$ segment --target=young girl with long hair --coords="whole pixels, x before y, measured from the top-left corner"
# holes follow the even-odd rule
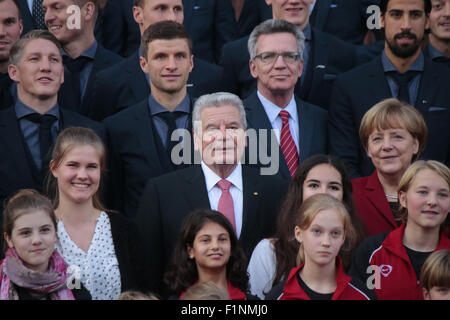
[[[206,209],[194,211],[186,217],[181,230],[179,239],[176,246],[171,267],[165,276],[165,281],[171,290],[177,297],[182,298],[186,290],[195,284],[210,281],[222,288],[226,289],[231,300],[258,299],[248,294],[248,276],[246,272],[246,258],[242,248],[239,244],[232,225],[224,215],[216,211]]]
[[[351,217],[342,202],[327,194],[318,194],[308,198],[302,203],[297,216],[294,232],[296,240],[300,245],[297,257],[297,267],[291,269],[286,280],[274,287],[267,295],[265,299],[292,300],[368,300],[374,298],[361,282],[345,274],[340,256],[345,252],[351,251],[355,232],[351,222]]]
[[[58,239],[57,248],[66,261],[71,264],[79,266],[82,282],[90,292],[94,300],[113,300],[118,298],[121,292],[136,289],[141,289],[139,281],[143,278],[143,268],[141,243],[135,225],[118,213],[108,212],[101,203],[100,196],[102,172],[106,169],[106,157],[104,145],[99,137],[91,129],[76,127],[72,127],[64,130],[60,133],[55,144],[50,164],[51,178],[49,188],[54,202],[55,210],[58,221]]]
[[[34,190],[24,189],[18,192],[9,199],[3,213],[3,230],[5,241],[5,258],[0,265],[0,300],[90,300],[91,296],[88,291],[81,286],[77,289],[68,272],[68,266],[55,248],[55,244],[57,240],[57,226],[55,214],[50,200]],[[68,282],[74,285],[74,290],[69,289]]]

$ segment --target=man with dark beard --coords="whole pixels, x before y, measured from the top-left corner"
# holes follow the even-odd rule
[[[375,104],[384,99],[393,97],[411,104],[421,112],[428,126],[428,142],[426,148],[421,156],[426,159],[433,159],[450,164],[450,130],[448,126],[450,122],[450,91],[448,87],[450,80],[450,71],[425,57],[421,50],[425,32],[429,25],[429,16],[431,9],[431,0],[380,0],[381,13],[380,22],[385,34],[385,47],[381,55],[368,63],[339,76],[334,85],[329,112],[329,141],[330,151],[341,158],[347,166],[353,178],[370,175],[374,169],[372,164],[361,144],[358,133],[361,120],[366,111]],[[396,150],[387,142],[385,146],[386,161],[396,156]]]

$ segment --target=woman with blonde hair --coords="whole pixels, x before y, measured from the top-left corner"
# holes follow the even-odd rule
[[[118,213],[108,212],[103,206],[100,200],[100,188],[102,173],[106,168],[106,157],[104,145],[99,137],[91,129],[76,127],[72,127],[64,130],[60,133],[55,144],[50,164],[51,178],[49,188],[53,197],[56,215],[58,219],[58,240],[57,248],[66,261],[79,267],[82,282],[90,292],[94,300],[116,300],[122,291],[140,289],[139,285],[143,270],[141,243],[136,228],[133,224]]]
[[[401,207],[399,215],[403,222],[401,226],[394,230],[369,237],[360,245],[353,258],[351,274],[366,282],[369,277],[374,277],[373,287],[378,299],[390,299],[419,300],[423,299],[422,291],[419,285],[420,271],[426,259],[432,252],[444,249],[450,249],[450,241],[444,233],[445,228],[449,226],[450,196],[450,169],[442,163],[431,160],[419,160],[412,164],[406,171],[400,181],[398,189],[398,196]],[[369,266],[373,266],[372,271],[367,271]]]
[[[401,222],[398,214],[399,204],[397,194],[397,189],[402,176],[411,163],[418,157],[425,147],[428,131],[424,120],[419,111],[407,104],[396,99],[386,99],[373,106],[362,118],[359,133],[362,145],[373,164],[375,169],[371,176],[352,179],[353,194],[358,216],[363,221],[367,236],[393,230],[399,226]]]
[[[374,298],[362,283],[345,274],[340,256],[344,251],[351,251],[351,245],[356,234],[351,222],[350,214],[342,202],[327,194],[317,194],[305,200],[302,204],[298,213],[295,229],[295,238],[300,244],[297,260],[298,267],[292,268],[287,279],[274,287],[266,296],[266,300],[276,299],[281,300],[368,300]]]

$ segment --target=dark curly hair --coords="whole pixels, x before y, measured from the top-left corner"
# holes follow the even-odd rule
[[[342,201],[350,215],[352,224],[356,231],[356,245],[360,243],[364,237],[364,231],[362,223],[356,214],[352,191],[352,187],[350,177],[346,168],[342,162],[336,157],[329,155],[318,154],[307,159],[299,166],[295,176],[291,183],[287,194],[281,208],[277,223],[277,230],[273,242],[276,259],[276,270],[273,285],[279,283],[283,278],[287,278],[290,270],[297,266],[297,258],[299,251],[299,243],[295,240],[294,231],[298,214],[303,201],[303,185],[310,170],[321,164],[328,164],[335,168],[341,175],[343,190],[343,197]],[[348,270],[351,263],[351,256],[353,249],[349,252],[341,256],[343,263],[344,269]]]
[[[244,252],[239,243],[233,228],[231,224],[225,216],[217,211],[205,209],[192,211],[185,219],[175,249],[172,259],[172,263],[164,277],[164,281],[173,293],[179,295],[188,288],[192,286],[198,279],[198,273],[195,260],[189,258],[188,247],[193,247],[194,240],[197,234],[207,222],[213,222],[218,224],[224,228],[229,234],[231,246],[230,258],[226,266],[226,276],[233,286],[239,288],[243,293],[248,293],[248,275],[246,269],[247,263],[247,259]]]

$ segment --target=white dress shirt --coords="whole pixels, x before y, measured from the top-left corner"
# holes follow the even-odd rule
[[[235,216],[235,222],[237,238],[239,238],[241,233],[243,217],[243,193],[242,172],[242,168],[241,163],[238,163],[236,167],[232,172],[226,179],[227,180],[232,183],[229,191],[233,199],[234,212]],[[220,197],[221,197],[222,191],[217,184],[223,178],[219,177],[214,171],[212,171],[202,160],[201,165],[205,178],[206,187],[210,204],[211,209],[217,211]]]
[[[282,110],[288,111],[290,115],[289,120],[289,124],[291,135],[294,141],[297,148],[297,152],[299,153],[299,123],[297,111],[297,106],[293,95],[288,105],[283,109],[279,107],[267,99],[258,91],[257,92],[258,97],[262,104],[271,125],[274,130],[275,135],[279,145],[282,126],[282,122],[281,118],[279,114]]]

